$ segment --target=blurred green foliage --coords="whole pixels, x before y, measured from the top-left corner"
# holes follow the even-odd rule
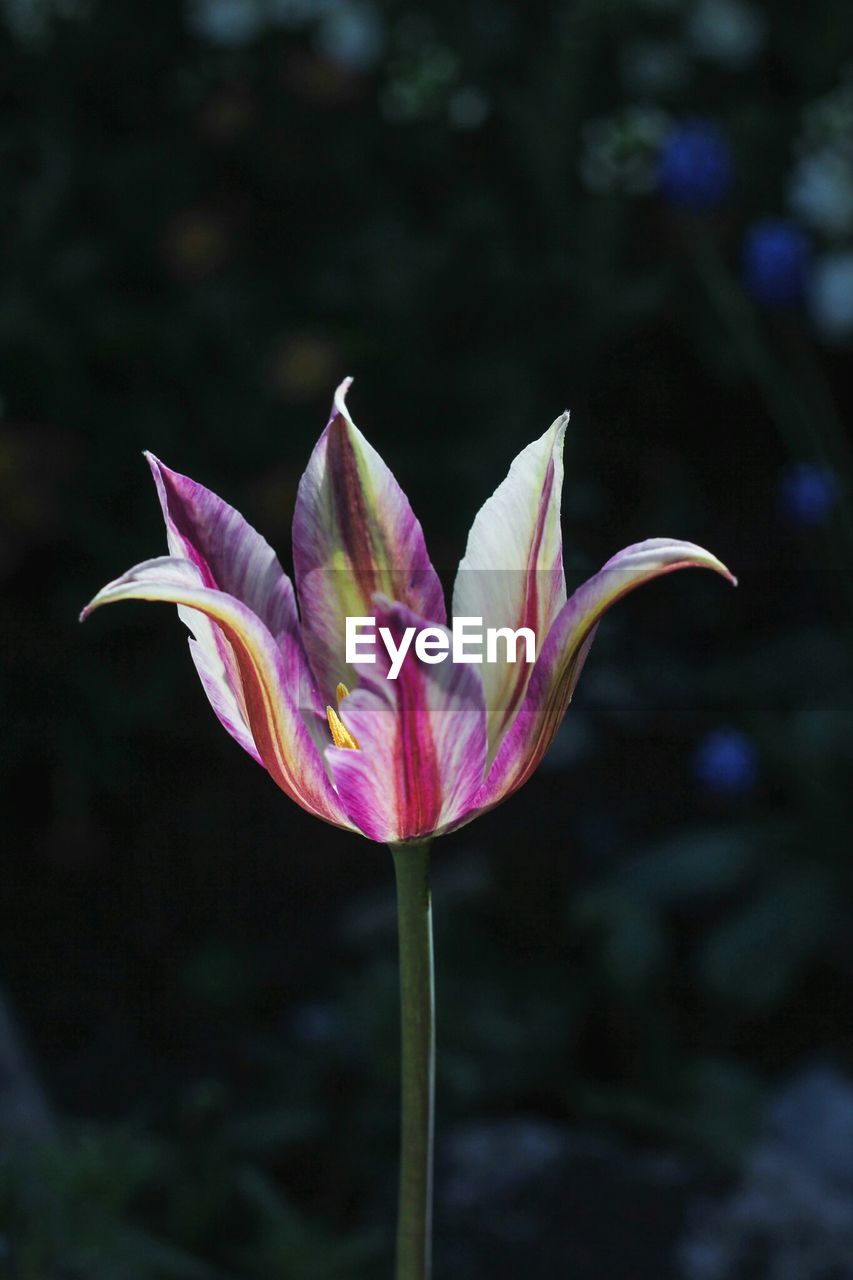
[[[397,993],[389,858],[305,817],[219,731],[198,689],[171,611],[126,611],[77,629],[76,612],[101,584],[164,543],[142,447],[223,493],[287,556],[294,490],[340,376],[354,373],[353,412],[409,492],[439,569],[449,583],[472,516],[518,450],[568,404],[572,409],[565,502],[567,573],[573,585],[623,544],[663,533],[707,544],[741,576],[736,594],[696,575],[654,586],[608,618],[547,766],[512,803],[437,849],[440,1138],[463,1119],[529,1112],[677,1148],[711,1177],[741,1159],[767,1088],[800,1059],[821,1053],[851,1067],[851,786],[849,339],[817,295],[781,312],[752,301],[740,281],[741,238],[756,218],[782,214],[804,145],[823,150],[846,101],[843,56],[853,43],[850,5],[613,2],[316,3],[6,0],[0,9],[0,532],[4,876],[0,973],[61,1126],[47,1145],[0,1143],[0,1267],[19,1280],[264,1276],[365,1278],[389,1273],[396,1159]],[[716,120],[733,149],[733,189],[716,209],[682,211],[655,192],[655,159],[670,129],[695,116]],[[849,250],[842,187],[810,233],[821,270]],[[835,498],[791,497],[791,465],[831,468]]]

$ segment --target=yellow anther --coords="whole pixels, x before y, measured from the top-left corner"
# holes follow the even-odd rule
[[[331,706],[326,706],[327,718],[334,745],[341,748],[354,749],[359,749],[359,744],[343,723],[338,714]],[[339,689],[345,687],[341,685]]]
[[[349,689],[342,683],[338,683],[336,689],[336,695],[338,707],[340,706],[344,698],[349,697]]]

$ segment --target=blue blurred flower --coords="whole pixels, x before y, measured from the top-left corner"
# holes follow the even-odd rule
[[[758,770],[757,753],[751,740],[739,730],[732,728],[719,728],[707,734],[699,743],[694,756],[694,771],[698,780],[708,791],[721,795],[731,796],[744,794],[750,790],[756,781]]]
[[[716,206],[724,200],[731,189],[733,174],[732,151],[727,136],[717,124],[710,120],[694,119],[675,126],[664,141],[659,161],[658,184],[661,192],[673,205],[696,209],[708,209]]]
[[[784,514],[795,524],[809,526],[820,524],[834,507],[838,494],[838,485],[836,475],[828,466],[811,462],[801,462],[790,466],[784,472],[779,483],[779,501]]]
[[[802,302],[806,292],[811,262],[811,243],[805,232],[794,222],[784,219],[767,219],[755,223],[746,233],[743,250],[743,269],[745,285],[754,298],[763,303],[774,306],[791,306]]]

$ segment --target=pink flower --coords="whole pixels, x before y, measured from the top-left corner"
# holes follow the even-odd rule
[[[370,616],[398,642],[406,628],[447,627],[442,588],[428,556],[422,530],[394,476],[353,423],[345,406],[348,379],[336,393],[333,411],[299,485],[293,528],[293,559],[299,599],[270,547],[234,509],[203,487],[148,455],[167,528],[169,555],[141,563],[100,591],[83,613],[126,598],[172,602],[192,633],[190,652],[213,710],[228,731],[294,801],[324,820],[391,845],[452,831],[501,802],[525,783],[539,765],[566,711],[602,615],[618,598],[652,578],[688,566],[709,568],[735,581],[719,560],[693,543],[655,538],[623,549],[567,599],[562,560],[560,505],[565,414],[516,457],[506,478],[475,517],[453,591],[453,615],[482,618],[484,628],[530,628],[536,636],[536,662],[425,663],[410,648],[394,680],[381,644],[373,665],[344,663],[345,618]]]

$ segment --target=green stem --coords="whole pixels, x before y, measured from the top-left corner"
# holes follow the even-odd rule
[[[401,1153],[397,1247],[396,1280],[428,1280],[431,1264],[432,1193],[435,1055],[434,1044],[434,986],[431,899],[429,876],[429,842],[392,845],[397,887],[401,1009]]]

